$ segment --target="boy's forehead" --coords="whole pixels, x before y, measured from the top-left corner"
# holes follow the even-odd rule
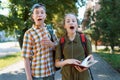
[[[32,11],[45,11],[44,8],[40,7],[36,8]]]
[[[42,8],[43,8],[43,9],[46,13],[46,9],[44,5],[45,4],[34,4],[31,9],[32,14],[33,13],[35,9]]]

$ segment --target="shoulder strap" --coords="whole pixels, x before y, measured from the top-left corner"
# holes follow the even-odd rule
[[[63,36],[61,39],[60,37],[60,42],[61,52],[62,54],[61,53],[61,58],[64,58],[63,51],[65,42],[65,38]]]
[[[80,33],[80,36],[83,48],[84,48],[85,56],[86,58],[88,56],[87,49],[87,43],[85,35],[86,34]]]

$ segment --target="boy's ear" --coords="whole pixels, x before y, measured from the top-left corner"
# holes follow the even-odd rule
[[[33,15],[32,13],[31,18],[31,19],[34,23]]]

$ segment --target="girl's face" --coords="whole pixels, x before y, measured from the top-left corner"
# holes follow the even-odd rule
[[[32,17],[35,23],[35,25],[39,26],[44,23],[45,17],[46,19],[46,14],[45,10],[41,7],[37,8],[35,8],[33,12]]]
[[[68,14],[67,16],[66,14],[64,27],[67,31],[67,33],[73,34],[74,33],[75,33],[78,27],[78,25],[77,21],[76,16],[75,16],[72,14]]]

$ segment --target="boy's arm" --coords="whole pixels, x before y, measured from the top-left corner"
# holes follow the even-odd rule
[[[30,62],[29,58],[24,58],[25,71],[26,71],[27,80],[32,80],[32,75],[30,67]]]

